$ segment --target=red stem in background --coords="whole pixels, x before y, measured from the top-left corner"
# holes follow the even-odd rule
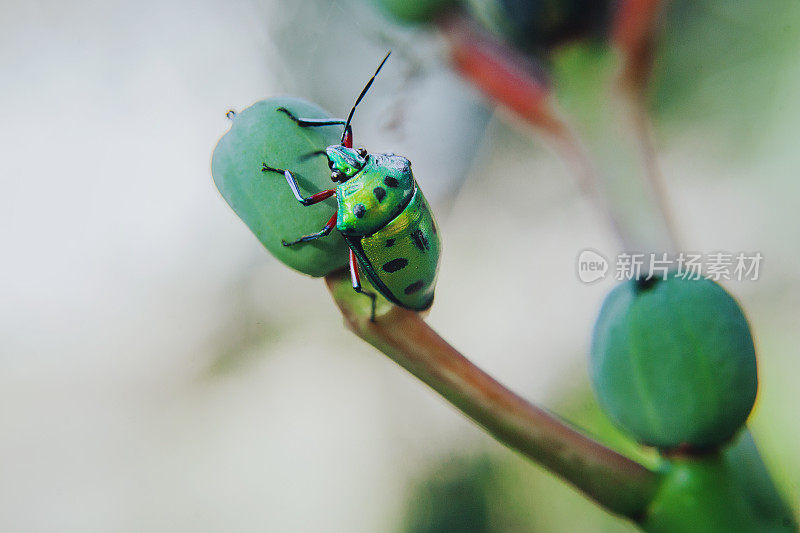
[[[619,3],[612,22],[611,33],[611,42],[623,53],[624,63],[618,79],[618,87],[630,102],[634,115],[635,126],[639,133],[638,140],[647,165],[647,180],[658,208],[671,235],[676,249],[678,245],[677,230],[666,201],[667,196],[663,178],[657,162],[657,153],[653,137],[652,126],[647,107],[647,90],[653,69],[655,43],[660,17],[667,0],[625,0]]]
[[[625,59],[625,66],[620,77],[620,82],[638,92],[644,90],[651,74],[657,21],[663,4],[663,0],[625,0],[619,3],[613,18],[611,30],[611,42],[623,52]]]
[[[441,19],[438,24],[444,35],[449,40],[452,63],[460,73],[483,91],[489,98],[502,104],[527,121],[557,136],[563,135],[564,127],[562,122],[555,114],[549,101],[551,91],[549,79],[543,67],[537,64],[530,58],[519,53],[488,35],[473,23],[461,15],[455,14]]]
[[[567,125],[559,115],[553,103],[551,82],[544,67],[483,31],[474,23],[458,13],[439,19],[438,24],[449,44],[452,62],[458,72],[481,90],[492,100],[506,107],[528,123],[536,127],[547,135],[577,177],[579,186],[584,193],[594,197],[599,204],[603,206],[603,201],[598,192],[591,162]]]
[[[459,73],[484,92],[489,99],[502,105],[545,134],[576,177],[581,191],[592,198],[607,216],[611,225],[622,236],[619,226],[600,190],[596,173],[590,158],[567,124],[559,114],[553,102],[551,81],[544,67],[525,55],[494,38],[460,13],[452,13],[438,21],[438,25],[449,44],[452,63]]]
[[[489,97],[546,134],[577,177],[580,189],[590,196],[605,213],[626,249],[638,249],[644,245],[670,252],[678,251],[674,226],[666,204],[665,188],[657,163],[650,122],[646,107],[645,92],[652,68],[656,24],[664,0],[623,0],[617,3],[610,30],[610,43],[622,53],[623,63],[610,94],[598,86],[598,105],[609,105],[612,100],[623,109],[628,109],[627,117],[612,115],[613,120],[629,121],[630,126],[621,127],[633,134],[633,139],[619,140],[634,145],[630,154],[640,153],[642,165],[639,175],[630,178],[640,180],[641,194],[650,198],[652,214],[651,226],[664,228],[651,243],[642,242],[640,233],[635,230],[629,217],[616,211],[611,205],[612,200],[603,193],[608,178],[622,174],[618,168],[597,168],[597,162],[577,136],[560,115],[553,100],[550,80],[544,68],[529,57],[488,34],[460,13],[451,13],[438,21],[438,26],[449,43],[452,62],[456,70]],[[597,143],[598,139],[581,139],[590,143]]]

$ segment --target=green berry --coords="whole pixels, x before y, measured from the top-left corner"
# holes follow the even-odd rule
[[[284,247],[281,241],[293,241],[301,236],[319,231],[337,210],[336,196],[318,204],[305,207],[296,200],[283,176],[274,172],[262,172],[262,164],[291,171],[298,181],[302,195],[307,196],[333,187],[325,157],[303,157],[315,151],[322,150],[329,145],[338,144],[341,134],[341,126],[302,128],[277,109],[283,106],[297,116],[305,118],[330,118],[326,112],[313,104],[297,98],[279,97],[261,101],[233,116],[231,130],[224,135],[215,148],[212,161],[212,173],[215,183],[223,197],[267,249],[278,259],[292,268],[312,276],[323,276],[348,264],[348,246],[337,231],[308,245]]]
[[[455,0],[375,0],[375,2],[383,11],[401,22],[414,23],[429,22],[437,15],[456,3]]]
[[[665,280],[655,278],[646,282],[629,281],[615,288],[605,300],[593,333],[590,368],[594,389],[606,413],[619,425],[642,443],[665,449],[683,448],[696,449],[714,448],[728,440],[743,426],[753,406],[757,390],[757,375],[755,351],[748,323],[737,302],[719,285],[707,279],[685,279],[672,275]]]

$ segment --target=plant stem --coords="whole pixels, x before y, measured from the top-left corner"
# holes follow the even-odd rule
[[[644,158],[645,176],[657,210],[661,215],[672,247],[677,250],[680,246],[675,222],[669,210],[663,176],[658,165],[653,138],[653,128],[647,105],[648,87],[653,70],[654,54],[658,32],[658,22],[667,0],[626,0],[619,5],[612,22],[611,43],[621,52],[622,64],[613,87],[619,100],[628,108],[632,127]]]
[[[650,506],[648,515],[640,524],[645,532],[684,531],[700,532],[741,531],[797,532],[798,525],[791,508],[783,499],[776,487],[762,459],[750,431],[746,429],[730,443],[720,450],[702,456],[678,455],[669,458],[664,468],[661,486],[656,497]]]
[[[353,292],[347,277],[342,273],[328,275],[326,282],[349,327],[354,333],[380,350],[401,366],[432,388],[502,443],[536,461],[575,486],[596,502],[611,511],[635,519],[642,518],[660,480],[658,474],[583,435],[553,415],[529,403],[502,385],[468,360],[445,341],[424,322],[417,313],[394,306],[370,323],[363,296]]]
[[[623,82],[621,76],[624,72],[624,59],[616,48],[583,43],[578,43],[559,50],[554,56],[554,74],[559,95],[558,102],[570,117],[570,125],[588,157],[603,203],[607,208],[626,251],[676,253],[679,248],[667,206],[660,173],[657,167],[649,130],[650,126],[639,86],[630,81]]]
[[[550,72],[534,58],[519,51],[487,34],[461,15],[450,15],[439,20],[438,25],[447,40],[453,66],[494,101],[501,104],[542,133],[576,176],[579,187],[607,217],[625,250],[641,252],[676,252],[678,247],[651,141],[650,127],[643,96],[651,65],[652,35],[659,4],[657,0],[628,0],[620,5],[620,11],[615,21],[613,46],[568,45],[552,51],[555,71]],[[565,107],[569,113],[568,121],[558,107]]]

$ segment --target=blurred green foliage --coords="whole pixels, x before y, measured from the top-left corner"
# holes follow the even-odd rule
[[[410,500],[410,505],[403,530],[409,533],[439,533],[454,532],[487,533],[498,531],[492,519],[492,513],[498,511],[492,504],[492,494],[498,474],[496,466],[488,456],[475,459],[450,459],[445,463],[436,466],[416,488]]]
[[[793,0],[773,0],[767,3],[742,0],[712,1],[673,0],[667,3],[656,54],[652,103],[657,119],[668,122],[672,129],[699,127],[724,135],[731,152],[746,155],[753,152],[746,147],[757,146],[765,140],[764,129],[778,112],[775,95],[791,76],[797,76],[797,58],[800,51],[800,3]]]
[[[607,0],[466,0],[467,10],[487,29],[523,50],[541,52],[546,47],[556,45],[566,40],[589,35],[600,35],[605,32],[609,18],[609,9],[612,3]]]
[[[429,21],[438,14],[444,11],[457,3],[457,0],[374,0],[383,11],[397,20],[402,22],[417,23]]]

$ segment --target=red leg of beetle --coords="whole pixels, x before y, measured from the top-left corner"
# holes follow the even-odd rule
[[[336,193],[335,189],[330,189],[312,195],[306,198],[304,204],[306,206],[315,204],[325,200],[331,197]]]
[[[335,193],[335,189],[326,190],[304,198],[301,194],[296,180],[290,171],[276,168],[268,166],[266,163],[262,163],[262,172],[273,172],[284,175],[286,180],[296,199],[305,206],[312,205],[322,201],[334,195]]]
[[[357,259],[352,249],[349,250],[349,262],[352,286],[355,291],[371,298],[371,315],[370,320],[374,322],[375,317],[376,295],[373,293],[362,290],[359,273]]]

